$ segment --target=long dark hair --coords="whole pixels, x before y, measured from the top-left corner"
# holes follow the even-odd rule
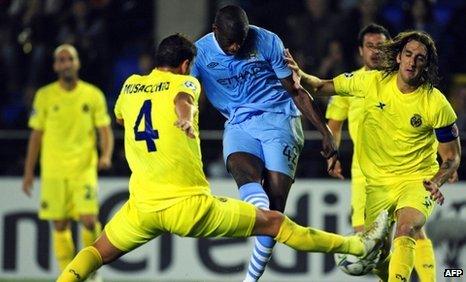
[[[386,77],[393,73],[398,71],[399,67],[399,63],[396,61],[397,57],[402,51],[408,42],[414,40],[424,44],[427,50],[427,63],[421,74],[420,83],[426,85],[430,90],[439,83],[438,64],[438,59],[437,50],[434,42],[430,35],[422,31],[406,31],[399,34],[392,40],[378,47],[381,52],[382,60],[382,64],[381,69]]]

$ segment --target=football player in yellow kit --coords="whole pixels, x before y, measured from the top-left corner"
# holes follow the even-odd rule
[[[39,218],[52,221],[54,226],[53,237],[54,252],[61,272],[76,254],[70,227],[70,219],[77,219],[83,224],[82,235],[83,245],[88,246],[92,244],[100,233],[101,228],[97,218],[98,210],[97,187],[97,169],[105,169],[110,167],[113,148],[113,135],[104,95],[97,87],[79,79],[78,73],[80,66],[79,56],[73,45],[63,44],[55,49],[53,67],[58,76],[58,80],[39,89],[35,97],[29,124],[32,130],[29,140],[22,187],[23,191],[30,197],[34,175],[34,169],[40,151],[41,185]],[[101,154],[98,159],[96,145],[96,127],[99,137]]]
[[[366,226],[372,222],[378,211],[386,209],[396,224],[393,250],[388,269],[388,281],[409,280],[415,262],[414,253],[423,251],[417,244],[429,243],[422,228],[431,213],[436,203],[443,204],[444,198],[439,188],[455,173],[459,165],[461,152],[455,113],[444,95],[434,86],[438,79],[437,54],[435,43],[427,33],[415,31],[401,33],[391,41],[379,47],[382,55],[382,71],[363,71],[343,74],[331,80],[324,80],[302,72],[289,53],[285,54],[286,60],[294,71],[295,79],[320,93],[330,95],[334,94],[359,97],[363,99],[363,111],[357,134],[356,152],[361,169],[367,181],[366,192]],[[431,247],[426,246],[422,262],[435,268],[435,258]],[[442,159],[440,167],[437,161],[437,151]],[[428,279],[435,280],[435,276]]]

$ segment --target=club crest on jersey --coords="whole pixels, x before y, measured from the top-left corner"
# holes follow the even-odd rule
[[[211,62],[206,66],[209,68],[214,68],[220,64],[216,62]]]
[[[344,73],[344,75],[346,78],[350,78],[355,74],[351,73]]]
[[[83,104],[82,109],[83,112],[85,113],[89,112],[89,105],[87,104]]]
[[[422,118],[419,114],[415,114],[411,117],[410,122],[410,124],[414,127],[418,127],[422,125]]]
[[[190,81],[185,81],[184,85],[188,88],[194,91],[196,91],[197,88],[196,87],[194,83]]]

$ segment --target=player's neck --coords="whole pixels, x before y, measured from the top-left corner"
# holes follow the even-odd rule
[[[61,87],[67,91],[70,91],[76,88],[78,83],[78,79],[67,80],[63,79],[59,79],[59,83]]]
[[[166,67],[156,67],[157,70],[166,72],[170,72],[176,74],[182,74],[181,70],[180,68]]]
[[[404,94],[408,94],[413,92],[421,85],[417,84],[413,85],[405,82],[401,77],[401,76],[398,72],[396,79],[396,84],[399,91]]]

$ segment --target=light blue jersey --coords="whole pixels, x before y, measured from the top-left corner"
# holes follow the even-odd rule
[[[220,47],[213,33],[209,33],[195,43],[198,49],[197,55],[190,73],[200,80],[205,93],[210,102],[228,119],[226,124],[234,124],[239,123],[254,115],[266,112],[279,113],[294,117],[300,115],[290,95],[283,87],[279,79],[290,76],[292,72],[287,66],[283,58],[284,47],[282,42],[278,36],[271,32],[259,27],[251,25],[245,42],[241,48],[239,53],[235,55],[226,54]]]

